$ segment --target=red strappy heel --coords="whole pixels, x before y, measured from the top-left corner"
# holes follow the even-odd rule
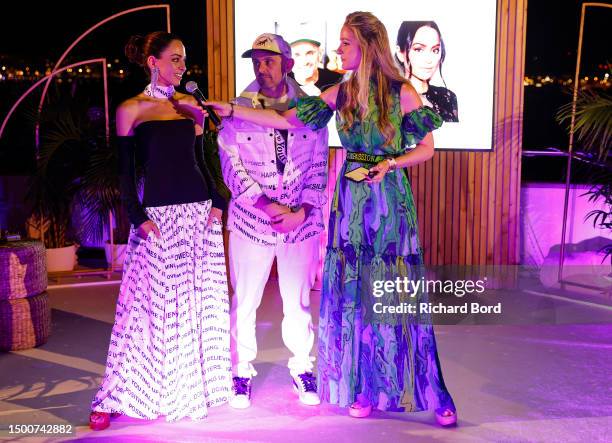
[[[105,429],[110,426],[110,421],[111,417],[116,418],[122,414],[116,413],[110,413],[95,411],[91,411],[89,418],[89,428],[95,431],[100,431]]]

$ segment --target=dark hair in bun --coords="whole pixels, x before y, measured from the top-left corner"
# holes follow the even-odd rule
[[[160,58],[161,54],[173,40],[180,40],[180,38],[173,34],[162,31],[158,31],[147,34],[146,36],[136,35],[130,37],[125,47],[125,54],[129,61],[139,65],[146,69],[146,61],[149,56]]]

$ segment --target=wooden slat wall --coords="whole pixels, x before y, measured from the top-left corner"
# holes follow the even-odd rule
[[[234,42],[234,0],[206,0],[207,31],[208,75],[208,97],[220,100],[228,100],[235,96],[235,65]]]
[[[465,264],[482,265],[518,263],[521,155],[524,61],[527,0],[498,0],[498,27],[495,87],[494,152],[463,152],[437,151],[432,161],[411,169],[410,174],[420,224],[420,236],[425,252],[425,261],[429,264]]]
[[[496,72],[495,76],[494,147],[493,152],[466,152],[438,151],[431,161],[411,169],[410,176],[418,212],[420,235],[425,252],[426,264],[450,264],[497,265],[518,263],[519,220],[524,62],[527,0],[498,0]],[[209,96],[220,99],[228,99],[234,96],[234,65],[233,0],[208,0],[207,5]],[[330,175],[332,178],[343,158],[343,153],[330,151]]]

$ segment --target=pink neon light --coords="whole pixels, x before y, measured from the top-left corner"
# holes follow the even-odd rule
[[[168,32],[171,32],[170,17],[170,5],[149,5],[126,10],[110,16],[91,27],[77,38],[73,42],[65,51],[58,60],[54,68],[50,78],[48,78],[43,90],[38,108],[38,112],[40,113],[53,75],[66,57],[75,46],[85,37],[97,28],[114,19],[121,16],[140,11],[150,9],[160,9],[158,8],[166,9],[166,14],[167,28]],[[35,129],[35,142],[37,149],[39,145],[39,125],[37,121]],[[105,95],[106,102],[108,99]]]

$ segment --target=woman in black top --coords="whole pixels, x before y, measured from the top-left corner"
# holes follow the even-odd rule
[[[420,95],[424,105],[432,107],[442,117],[445,122],[459,122],[457,98],[454,92],[445,87],[436,86],[429,84],[438,69],[442,78],[442,65],[446,55],[446,51],[440,31],[436,23],[432,21],[404,21],[398,30],[396,56],[405,78],[409,79],[411,83]]]
[[[133,228],[125,264],[103,383],[93,401],[89,427],[98,430],[108,427],[111,414],[123,414],[138,418],[154,419],[164,415],[168,421],[189,417],[196,420],[207,416],[207,407],[225,402],[231,384],[227,290],[221,226],[221,215],[226,203],[217,193],[203,161],[203,114],[193,97],[176,91],[185,70],[185,47],[176,36],[164,32],[156,32],[143,37],[132,37],[125,49],[129,60],[142,65],[151,77],[151,82],[142,93],[122,103],[117,110],[117,130],[119,150],[121,193]],[[143,164],[144,186],[142,202],[138,196],[135,177],[136,158]]]

